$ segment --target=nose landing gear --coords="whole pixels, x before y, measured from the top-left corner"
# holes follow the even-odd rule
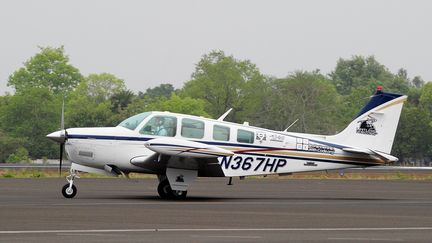
[[[76,195],[77,191],[77,189],[75,185],[73,185],[73,183],[75,178],[79,178],[75,170],[71,169],[70,171],[70,175],[66,177],[66,179],[68,182],[67,184],[63,186],[62,191],[62,195],[66,198],[72,198]]]

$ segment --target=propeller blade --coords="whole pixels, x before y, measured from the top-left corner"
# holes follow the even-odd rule
[[[59,167],[59,174],[61,177],[62,163],[63,155],[64,143],[61,143],[60,146],[60,152]]]
[[[64,128],[64,112],[65,100],[63,96],[62,105],[61,116],[61,120],[60,129],[63,130],[64,130],[64,142],[60,144],[60,151],[59,168],[59,175],[61,176],[62,165],[63,157],[63,153],[65,142],[67,138],[67,132]]]
[[[64,101],[64,96],[63,99],[62,105],[61,116],[61,122],[60,126],[61,124],[60,129],[63,130],[64,130],[64,106],[65,102]]]

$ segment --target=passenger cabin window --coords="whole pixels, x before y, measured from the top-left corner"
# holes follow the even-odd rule
[[[254,141],[254,133],[249,131],[239,129],[237,133],[237,141],[243,143],[253,143]]]
[[[213,139],[216,140],[225,141],[229,141],[230,129],[231,128],[223,126],[215,125],[214,124],[213,131]]]
[[[181,120],[183,121],[182,122],[181,134],[183,137],[190,138],[195,138],[200,139],[204,137],[204,122],[196,120],[185,118]]]
[[[174,137],[176,133],[177,122],[177,118],[176,117],[166,116],[155,116],[148,121],[141,130],[140,132],[141,134],[150,135],[163,136],[170,137]]]
[[[131,130],[135,130],[138,125],[147,117],[152,113],[150,112],[145,112],[131,117],[121,122],[121,123],[118,125]]]

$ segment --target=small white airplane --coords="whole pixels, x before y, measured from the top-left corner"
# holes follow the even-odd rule
[[[70,175],[66,177],[68,182],[62,189],[63,197],[72,198],[78,193],[74,183],[78,171],[105,174],[114,176],[127,175],[132,172],[156,174],[159,180],[158,193],[162,199],[185,199],[188,188],[197,176],[204,177],[230,177],[230,185],[232,177],[242,177],[256,175],[285,174],[300,172],[375,166],[394,162],[399,160],[390,154],[403,104],[408,96],[383,92],[379,86],[375,93],[350,124],[340,133],[332,136],[295,133],[283,131],[276,131],[223,121],[230,111],[228,111],[217,120],[194,116],[167,112],[145,112],[128,118],[115,127],[91,128],[73,128],[63,129],[63,110],[62,114],[62,129],[46,136],[60,144],[60,172],[64,147],[71,164]]]

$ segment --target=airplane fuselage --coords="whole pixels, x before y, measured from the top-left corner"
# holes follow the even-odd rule
[[[74,163],[103,170],[106,164],[115,166],[124,173],[134,172],[160,174],[167,167],[176,167],[176,163],[180,163],[181,159],[166,161],[162,164],[156,159],[148,160],[157,153],[146,147],[145,144],[157,138],[166,138],[170,143],[156,145],[166,150],[174,149],[182,145],[182,141],[191,141],[220,148],[232,152],[233,156],[216,156],[207,162],[217,164],[214,170],[199,171],[199,176],[224,176],[228,177],[235,176],[263,175],[270,174],[282,174],[296,172],[326,170],[377,165],[385,162],[377,157],[347,153],[342,150],[344,146],[326,141],[325,137],[306,134],[297,134],[270,130],[244,125],[204,118],[165,112],[153,112],[133,130],[120,126],[108,128],[72,128],[67,130],[68,138],[65,146],[69,159]],[[152,135],[140,133],[147,122],[157,116],[164,117],[173,117],[176,121],[176,132],[169,136]],[[202,125],[202,138],[187,138],[188,134],[182,133],[183,119],[198,121]],[[179,150],[178,154],[172,153],[174,157],[184,157],[184,161],[190,160],[190,163],[184,163],[193,169],[200,170],[199,163],[207,158],[200,157],[201,150],[194,155],[194,151],[188,151],[188,157],[184,156],[186,151]],[[217,136],[218,129],[225,129],[223,136]]]

